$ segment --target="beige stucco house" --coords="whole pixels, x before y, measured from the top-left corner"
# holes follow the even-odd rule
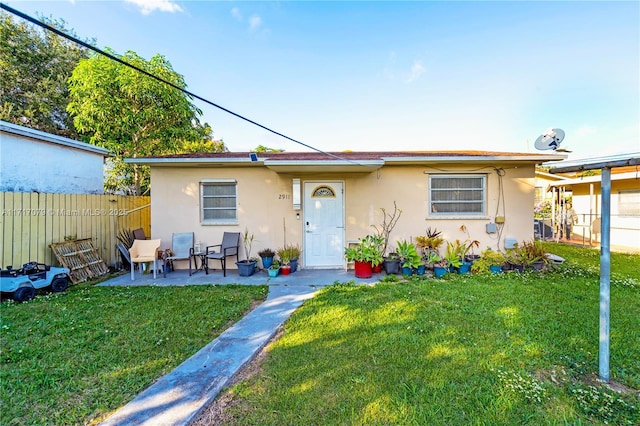
[[[544,203],[542,202],[548,201],[553,202],[553,194],[549,190],[550,186],[559,182],[570,179],[569,177],[559,174],[552,174],[544,171],[536,167],[535,176],[535,204]]]
[[[382,208],[392,212],[395,204],[403,213],[391,235],[390,247],[395,247],[397,241],[423,235],[428,227],[440,230],[446,240],[466,239],[468,234],[460,229],[463,224],[472,239],[479,240],[482,247],[504,248],[505,241],[519,241],[533,239],[533,212],[535,185],[535,164],[565,159],[564,155],[473,151],[458,152],[339,152],[328,154],[313,152],[191,154],[149,158],[128,159],[127,162],[151,166],[151,231],[153,238],[162,238],[162,247],[169,247],[174,232],[193,232],[202,246],[221,243],[223,231],[242,232],[246,229],[255,235],[252,257],[262,248],[276,249],[286,244],[299,244],[304,252],[300,263],[303,268],[345,268],[344,246],[374,231],[372,225],[380,225],[383,219]]]

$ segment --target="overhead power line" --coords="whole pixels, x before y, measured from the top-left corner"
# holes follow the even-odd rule
[[[173,83],[125,61],[116,56],[96,47],[43,22],[5,4],[0,2],[0,8],[43,28],[69,40],[106,57],[121,64],[131,68],[145,75],[170,86],[194,98],[206,103],[238,118],[295,143],[325,155],[354,164],[363,165],[309,145],[274,130],[268,127],[215,103]]]

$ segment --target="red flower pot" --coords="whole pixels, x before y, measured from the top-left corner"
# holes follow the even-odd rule
[[[383,265],[384,264],[380,263],[372,267],[372,272],[375,273],[381,273],[382,271]]]
[[[285,265],[280,268],[280,273],[281,271],[282,275],[289,275],[291,271],[291,266],[289,265]]]
[[[355,272],[355,276],[358,278],[368,278],[372,277],[372,268],[371,263],[367,262],[363,262],[355,261],[354,264]]]

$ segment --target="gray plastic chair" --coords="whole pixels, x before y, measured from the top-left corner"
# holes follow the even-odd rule
[[[217,245],[207,246],[205,253],[205,273],[208,274],[208,260],[219,260],[221,263],[223,271],[223,276],[226,276],[226,258],[235,256],[238,259],[238,254],[240,239],[240,233],[236,233],[224,232],[223,236],[222,243]],[[214,250],[218,247],[218,251]]]
[[[174,253],[170,256],[168,256],[166,251],[164,252],[163,261],[164,259],[163,277],[166,277],[166,271],[168,262],[171,262],[177,260],[188,260],[189,264],[189,276],[192,276],[192,259],[194,256],[194,241],[195,239],[193,231],[189,233],[173,233],[171,251]]]

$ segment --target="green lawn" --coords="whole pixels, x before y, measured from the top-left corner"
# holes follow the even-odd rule
[[[180,287],[96,287],[85,284],[72,287],[64,293],[43,295],[28,303],[18,304],[8,300],[0,305],[0,346],[1,350],[0,379],[0,425],[65,425],[82,424],[101,417],[125,404],[159,377],[170,371],[213,339],[248,311],[253,302],[266,299],[267,286],[213,286],[209,285]]]
[[[548,250],[568,260],[554,272],[542,274],[503,274],[499,276],[451,276],[442,280],[414,280],[407,282],[387,282],[374,286],[357,286],[345,283],[326,288],[296,311],[286,324],[282,337],[270,346],[268,356],[257,374],[233,386],[226,395],[233,402],[224,410],[229,424],[248,425],[440,425],[640,424],[640,283],[640,256],[612,254],[611,319],[611,378],[616,384],[630,388],[620,394],[598,384],[599,286],[599,251],[549,244]]]

